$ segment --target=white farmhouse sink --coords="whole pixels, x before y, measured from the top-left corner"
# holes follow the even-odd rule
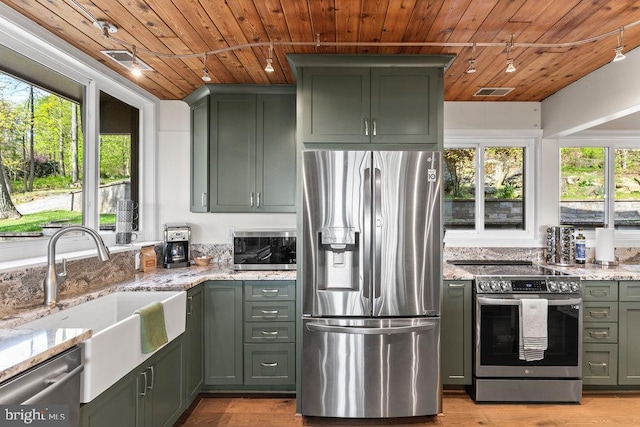
[[[40,329],[73,328],[91,329],[93,333],[91,338],[80,344],[83,349],[83,358],[84,368],[81,393],[81,402],[89,402],[152,355],[153,353],[144,354],[141,350],[140,317],[133,312],[153,302],[163,302],[167,334],[169,342],[185,331],[186,292],[140,292],[116,292],[55,313],[20,326],[20,328]]]

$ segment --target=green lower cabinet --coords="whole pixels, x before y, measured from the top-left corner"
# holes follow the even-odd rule
[[[210,281],[205,284],[204,316],[205,370],[204,385],[238,385],[243,384],[243,365],[242,361],[243,349],[243,289],[241,281]]]
[[[472,355],[473,351],[472,338],[472,281],[445,281],[443,285],[443,297],[441,327],[441,374],[443,385],[470,385],[472,381]]]
[[[244,349],[244,364],[245,384],[253,385],[295,384],[295,343],[282,344],[245,344]]]
[[[640,302],[619,302],[619,329],[620,333],[619,346],[619,358],[618,381],[619,385],[640,385],[640,335],[637,330],[640,325]]]
[[[183,334],[155,354],[108,389],[90,402],[81,406],[80,415],[80,424],[84,427],[103,427],[119,426],[146,427],[171,426],[176,422],[185,409],[184,388],[184,351]]]
[[[593,344],[585,343],[583,346],[583,384],[588,385],[608,385],[613,386],[617,385],[618,359],[618,344]]]
[[[203,384],[204,376],[204,341],[203,336],[204,290],[204,285],[198,285],[187,292],[187,306],[185,336],[185,399],[187,408],[193,402],[200,392]]]

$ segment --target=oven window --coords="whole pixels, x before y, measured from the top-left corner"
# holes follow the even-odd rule
[[[519,359],[519,305],[480,305],[480,365],[485,366],[578,366],[579,354],[579,309],[569,305],[548,306],[548,348],[544,353],[544,358],[539,361],[528,362]]]

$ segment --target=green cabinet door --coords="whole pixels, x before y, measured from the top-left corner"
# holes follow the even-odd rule
[[[205,364],[205,385],[231,385],[243,383],[243,294],[241,281],[210,281],[205,284],[204,320]]]
[[[198,285],[187,292],[187,306],[185,338],[185,374],[186,408],[190,405],[198,395],[203,384],[204,338],[203,330],[204,290],[204,285]]]
[[[80,425],[84,427],[92,427],[135,426],[144,425],[143,419],[144,415],[142,401],[146,386],[143,379],[137,370],[128,374],[104,392],[88,403],[81,406],[80,413]]]
[[[209,96],[201,99],[191,106],[191,182],[190,207],[191,212],[208,212],[209,158]]]
[[[640,302],[619,302],[619,339],[618,343],[619,347],[618,380],[618,384],[623,385],[640,385],[640,336],[638,333],[638,325],[640,325]]]
[[[442,70],[435,68],[371,68],[371,143],[403,143],[436,144],[442,141],[442,126],[438,125],[442,118],[443,101]]]
[[[184,388],[184,341],[181,337],[171,342],[163,351],[155,354],[151,360],[147,369],[147,394],[145,398],[145,426],[150,427],[163,426],[173,426],[185,409]]]
[[[441,327],[441,368],[442,384],[447,385],[471,385],[472,379],[472,281],[444,281]]]
[[[296,141],[295,137],[296,121],[296,99],[295,94],[268,94],[264,95],[257,95],[257,112],[256,195],[255,206],[257,212],[295,212],[296,167]]]
[[[302,112],[303,143],[369,143],[372,130],[370,118],[370,68],[326,67],[309,67],[302,70],[303,101]]]
[[[211,155],[210,164],[211,168],[210,179],[210,210],[214,212],[241,212],[253,210],[256,203],[255,175],[256,171],[256,95],[244,94],[213,94],[210,98],[210,129]]]

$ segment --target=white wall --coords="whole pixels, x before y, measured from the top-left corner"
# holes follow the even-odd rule
[[[479,130],[484,129],[507,130],[539,130],[541,122],[541,104],[537,102],[496,102],[444,102],[444,125],[445,137],[448,130]]]
[[[160,101],[159,106],[157,159],[158,163],[157,202],[156,210],[158,227],[157,238],[162,239],[162,226],[168,222],[188,222],[191,226],[193,243],[231,243],[228,229],[259,228],[295,228],[295,214],[243,214],[191,213],[189,209],[190,203],[190,107],[182,101]]]
[[[618,118],[640,111],[640,80],[637,75],[640,68],[640,48],[626,53],[626,60],[607,64],[559,91],[542,102],[542,122],[545,138],[552,138],[561,137],[593,127]]]

